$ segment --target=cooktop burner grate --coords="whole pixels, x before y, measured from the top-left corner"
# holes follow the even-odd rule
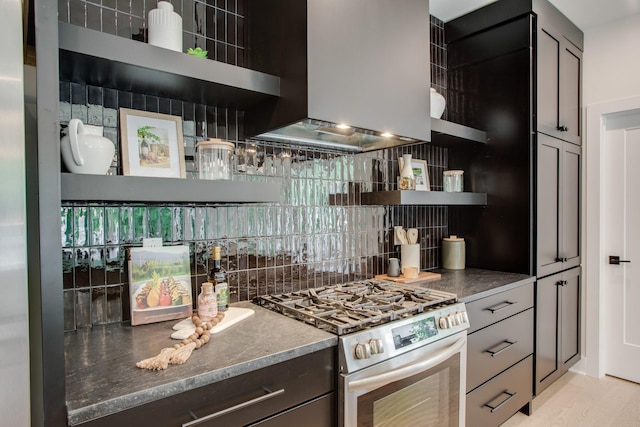
[[[258,304],[269,309],[305,322],[324,330],[343,335],[411,316],[432,309],[457,302],[456,294],[373,279],[361,281],[282,294],[260,296],[255,299]]]

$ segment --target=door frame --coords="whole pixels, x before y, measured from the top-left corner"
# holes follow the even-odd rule
[[[605,118],[608,116],[640,109],[640,96],[589,105],[586,109],[586,134],[583,197],[586,217],[583,223],[583,234],[585,238],[583,243],[585,283],[585,290],[582,304],[586,315],[583,319],[583,329],[584,357],[574,369],[599,378],[605,376],[605,359],[606,355],[604,347],[605,328],[604,309],[604,261],[607,255],[603,250],[605,213],[604,198],[604,172],[603,161],[605,153],[604,139],[606,135]]]

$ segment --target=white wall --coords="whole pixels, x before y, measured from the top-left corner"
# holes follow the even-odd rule
[[[584,106],[596,103],[635,96],[640,94],[640,13],[600,27],[594,27],[585,31],[585,43],[583,77],[583,86]]]
[[[600,181],[602,150],[600,121],[602,114],[616,108],[622,108],[629,102],[635,102],[640,96],[640,14],[635,14],[614,22],[585,30],[585,49],[583,59],[583,104],[585,108],[583,159],[584,170],[583,181],[583,242],[587,242],[583,252],[584,299],[582,307],[584,311],[582,349],[585,359],[574,368],[597,377],[604,375],[604,354],[602,346],[604,342],[603,308],[601,304],[603,299],[601,277],[601,268],[605,254],[598,248],[601,244],[600,231],[602,200]]]

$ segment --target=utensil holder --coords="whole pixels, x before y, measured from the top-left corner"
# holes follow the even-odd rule
[[[406,245],[401,245],[401,270],[405,267],[416,267],[420,272],[420,244],[408,244]]]

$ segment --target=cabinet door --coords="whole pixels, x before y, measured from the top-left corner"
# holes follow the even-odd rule
[[[558,346],[560,334],[560,319],[559,306],[561,282],[561,274],[556,274],[537,281],[536,286],[536,328],[535,351],[535,394],[537,394],[557,379],[561,374],[560,365],[558,359]]]
[[[538,30],[537,53],[538,66],[537,97],[538,131],[575,144],[581,144],[581,86],[582,52],[562,36],[562,31],[552,27],[543,26]]]
[[[580,237],[581,217],[580,212],[581,200],[580,196],[581,188],[581,147],[538,133],[537,168],[537,265],[536,275],[540,277],[580,265],[581,259],[581,242]]]
[[[560,323],[561,327],[560,336],[560,347],[559,345],[560,357],[561,371],[565,372],[579,359],[580,347],[580,300],[581,268],[574,268],[563,273],[561,281],[560,304]]]

